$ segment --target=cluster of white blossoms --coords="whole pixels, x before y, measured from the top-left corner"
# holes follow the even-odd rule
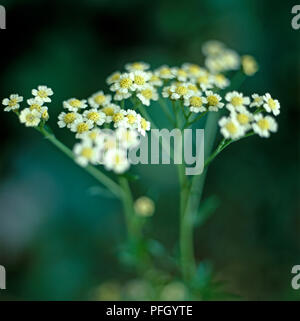
[[[271,132],[276,132],[278,127],[276,121],[272,116],[263,114],[263,112],[271,114],[275,116],[279,115],[280,111],[280,105],[278,100],[272,98],[269,92],[262,96],[255,94],[252,95],[252,101],[241,93],[234,91],[226,94],[225,98],[227,102],[226,107],[229,111],[231,115],[222,117],[219,121],[219,125],[221,128],[221,132],[224,138],[236,140],[244,136],[248,131],[252,131],[263,137],[269,137]],[[257,108],[252,114],[248,109],[248,106],[251,108]]]
[[[4,111],[12,111],[18,114],[20,122],[25,124],[25,126],[30,127],[36,127],[41,123],[45,123],[49,119],[48,108],[44,104],[52,101],[50,97],[53,93],[52,89],[45,86],[38,86],[38,89],[33,89],[32,92],[33,97],[27,100],[28,107],[23,109],[20,113],[20,103],[23,102],[23,97],[16,94],[12,94],[9,98],[5,98],[2,103],[5,107]]]

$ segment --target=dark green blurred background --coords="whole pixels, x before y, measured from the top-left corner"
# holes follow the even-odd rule
[[[291,29],[291,9],[294,4],[287,1],[222,0],[184,1],[93,0],[59,1],[10,0],[0,2],[7,8],[7,30],[0,30],[1,52],[1,74],[0,99],[16,92],[29,99],[31,89],[44,84],[52,88],[55,93],[50,110],[50,124],[55,125],[62,101],[73,96],[83,98],[105,87],[105,77],[128,62],[143,60],[156,67],[162,64],[176,65],[188,61],[202,64],[201,44],[208,39],[219,39],[242,54],[253,54],[261,65],[259,73],[249,79],[242,89],[246,94],[269,92],[280,101],[282,112],[279,117],[279,132],[267,140],[254,137],[230,146],[210,167],[204,196],[217,195],[220,204],[214,216],[196,232],[197,260],[209,260],[214,267],[217,276],[228,283],[228,290],[247,300],[300,299],[300,291],[291,290],[291,267],[300,263],[299,170],[298,162],[300,89],[299,78],[299,31]],[[129,278],[116,258],[116,248],[124,239],[123,215],[120,205],[116,200],[103,197],[95,190],[96,182],[35,132],[20,125],[13,115],[1,111],[0,126],[1,139],[0,160],[0,263],[7,268],[7,291],[0,291],[0,299],[26,300],[33,299],[44,300],[89,299],[91,291],[102,282],[113,279],[121,282]],[[145,166],[134,169],[143,177],[136,185],[134,192],[137,197],[146,193],[155,199],[158,207],[148,229],[154,238],[163,242],[172,253],[178,242],[177,222],[178,206],[174,200],[177,195],[177,182],[174,168],[169,166]],[[54,127],[57,136],[72,145],[71,134]],[[152,108],[157,120],[160,115],[158,108]]]

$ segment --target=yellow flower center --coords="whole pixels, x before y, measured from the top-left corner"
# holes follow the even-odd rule
[[[131,125],[135,123],[136,121],[136,117],[134,115],[130,114],[128,116],[127,114],[128,123]]]
[[[272,110],[276,108],[276,102],[271,98],[269,99],[268,100],[268,104],[269,106]]]
[[[208,82],[208,76],[206,75],[205,75],[198,77],[197,80],[199,84],[207,84]]]
[[[189,66],[189,71],[191,74],[195,74],[194,75],[199,73],[200,71],[200,67],[196,65],[193,65]]]
[[[180,86],[176,87],[176,88],[175,92],[180,95],[185,95],[188,91],[189,90],[185,87],[183,86]]]
[[[34,121],[36,117],[32,114],[30,113],[29,112],[26,116],[26,121],[30,123]]]
[[[208,104],[211,106],[216,106],[219,102],[218,98],[216,96],[212,95],[211,95],[207,97]]]
[[[76,118],[76,114],[74,113],[67,113],[64,117],[64,122],[67,124],[73,123]]]
[[[132,66],[133,69],[138,70],[143,70],[143,65],[140,63],[133,63]]]
[[[106,98],[104,95],[100,94],[94,97],[94,99],[95,103],[99,105],[103,104],[105,102]]]
[[[255,99],[254,97],[254,102],[258,103],[261,102],[262,98],[260,97],[256,97]]]
[[[170,69],[165,67],[164,69],[163,67],[160,71],[160,73],[162,76],[166,76],[171,74],[171,73]]]
[[[77,132],[80,133],[80,134],[85,132],[89,130],[89,127],[86,123],[82,122],[83,123],[79,123],[77,127]]]
[[[237,106],[239,106],[243,104],[243,98],[239,97],[233,97],[231,100],[231,104],[236,107]]]
[[[123,78],[122,80],[121,78],[120,84],[121,88],[127,89],[128,88],[132,85],[132,80],[129,78]]]
[[[145,80],[144,77],[140,76],[141,75],[136,75],[134,78],[134,80],[135,84],[139,85],[143,85],[145,84]]]
[[[113,120],[115,123],[119,122],[124,119],[124,115],[121,113],[117,113],[113,116]]]
[[[195,107],[201,107],[203,103],[202,100],[202,98],[201,97],[193,96],[195,97],[191,97],[190,100],[190,104]]]
[[[49,117],[48,111],[44,111],[42,114],[42,118],[44,119],[48,119]]]
[[[153,97],[153,93],[151,89],[144,89],[146,90],[142,90],[141,93],[146,99],[151,99]]]
[[[94,130],[93,132],[89,133],[89,137],[91,140],[95,140],[97,138],[97,134]]]
[[[147,121],[145,119],[141,119],[141,126],[143,130],[146,130],[147,128]]]
[[[121,157],[118,155],[116,155],[115,158],[115,163],[116,165],[120,164],[121,160]]]
[[[180,68],[177,72],[177,75],[181,77],[187,77],[187,72],[185,70],[181,69]]]
[[[268,130],[270,127],[269,121],[266,119],[260,119],[257,124],[258,124],[259,127],[263,130]]]
[[[37,93],[37,95],[41,98],[47,98],[48,96],[47,92],[44,90],[39,90]]]
[[[101,110],[104,114],[105,113],[106,116],[113,116],[114,114],[114,109],[111,107],[106,107]]]
[[[77,99],[74,99],[69,102],[69,103],[72,107],[79,108],[81,105],[81,101]]]
[[[226,128],[230,134],[234,134],[236,133],[238,129],[237,127],[233,122],[229,121],[226,125],[225,128],[226,126]]]
[[[152,75],[150,79],[150,82],[155,82],[160,80],[158,76],[154,75]]]
[[[245,125],[249,123],[249,117],[245,114],[238,114],[237,117],[238,122],[243,125]]]
[[[196,85],[190,84],[189,86],[188,84],[188,89],[193,91],[196,92],[198,91],[198,89]]]
[[[221,82],[225,81],[226,78],[225,77],[223,74],[217,74],[215,77],[216,81]]]
[[[41,110],[41,106],[38,104],[32,104],[30,107],[31,112],[33,110],[37,110],[39,113]]]
[[[90,120],[94,121],[94,122],[98,121],[100,117],[99,113],[95,112],[90,112],[87,114],[87,118]]]
[[[120,74],[118,73],[116,73],[112,75],[111,78],[112,81],[116,81],[119,80],[120,76]]]
[[[88,159],[91,159],[93,155],[93,149],[89,147],[84,147],[86,148],[83,148],[81,152],[81,156],[82,156]]]
[[[16,105],[18,102],[16,98],[13,98],[12,100],[11,98],[8,104],[8,106],[12,107]]]

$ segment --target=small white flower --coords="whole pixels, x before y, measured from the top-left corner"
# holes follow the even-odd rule
[[[156,89],[152,86],[148,84],[146,84],[143,89],[138,92],[137,95],[137,96],[142,103],[143,104],[149,107],[151,99],[152,100],[157,101],[158,99],[158,94]]]
[[[264,101],[263,96],[259,96],[258,94],[252,94],[253,101],[251,102],[250,107],[259,107],[263,105]]]
[[[129,160],[128,162],[126,151],[123,150],[118,148],[119,149],[111,149],[106,152],[103,159],[104,165],[107,170],[113,170],[115,173],[120,174],[124,173],[130,167]]]
[[[47,87],[48,86],[38,86],[38,89],[33,89],[32,91],[32,95],[38,97],[44,102],[51,102],[51,100],[49,96],[51,96],[53,95],[53,91],[52,89]]]
[[[82,116],[79,114],[75,112],[71,112],[65,113],[66,112],[61,112],[58,117],[58,126],[61,128],[67,127],[70,128],[73,122],[78,118],[82,120]]]
[[[163,86],[162,92],[162,96],[165,98],[169,98],[172,94],[172,92],[170,90],[171,86],[165,86],[164,88]]]
[[[133,74],[133,90],[142,90],[146,86],[148,79],[149,81],[150,75],[150,74],[143,71],[134,71]]]
[[[231,112],[231,116],[235,118],[238,122],[240,125],[240,126],[244,127],[246,131],[250,129],[251,127],[251,123],[253,120],[254,119],[253,114],[251,114],[245,107],[244,109],[239,111],[240,112],[234,112],[236,111]]]
[[[44,103],[42,99],[38,97],[34,97],[36,98],[32,98],[27,100],[27,104],[29,105],[30,110],[38,110],[36,111],[41,112],[42,106],[43,108],[43,103]]]
[[[172,85],[171,85],[169,90],[171,94],[171,99],[177,100],[182,98],[184,99],[188,99],[193,93],[189,88],[187,84],[183,83],[178,83],[180,84]]]
[[[215,56],[221,54],[225,48],[225,46],[222,42],[215,40],[208,40],[210,41],[206,41],[202,46],[202,51],[205,56]]]
[[[205,71],[205,69],[196,64],[186,63],[185,62],[182,66],[182,69],[186,71],[188,74],[190,78],[194,78],[198,77],[201,73],[201,72]]]
[[[112,117],[113,123],[114,121],[114,126],[115,128],[120,127],[126,127],[127,119],[126,120],[127,111],[120,109],[119,111],[115,113]]]
[[[244,97],[242,93],[238,93],[237,91],[233,91],[226,94],[225,98],[228,102],[226,105],[227,109],[231,111],[240,111],[244,110],[245,105],[249,105],[250,103],[250,98],[248,97]]]
[[[223,89],[229,86],[230,84],[230,80],[223,75],[224,74],[218,73],[220,74],[216,74],[213,78],[214,83],[217,88]]]
[[[20,105],[19,103],[23,101],[23,97],[18,95],[19,94],[13,94],[8,98],[3,99],[2,104],[8,107],[4,108],[4,111],[8,112],[12,110],[16,110],[19,109]]]
[[[131,72],[134,71],[144,71],[149,69],[150,67],[151,66],[147,63],[143,62],[136,62],[132,63],[128,63],[125,65],[125,69]]]
[[[270,116],[265,116],[265,118],[262,114],[258,114],[254,116],[254,120],[257,121],[252,125],[254,132],[258,134],[259,136],[267,138],[270,136],[270,132],[276,132],[278,127],[278,126],[274,118]]]
[[[134,76],[133,73],[123,73],[119,78],[110,88],[113,91],[117,91],[120,93],[126,94],[127,93],[130,91],[134,91],[134,87],[133,84],[134,80]]]
[[[99,128],[95,128],[93,129],[78,135],[78,139],[79,138],[83,141],[87,141],[94,144],[98,146],[103,146],[104,140],[104,136],[102,132]]]
[[[70,110],[68,111],[76,112],[82,109],[84,109],[88,106],[86,102],[86,100],[81,100],[74,98],[72,98],[68,100],[63,102],[63,106],[64,108]]]
[[[200,94],[194,94],[190,97],[189,98],[184,100],[184,105],[190,108],[190,111],[196,113],[203,112],[207,110],[205,106],[203,105],[207,103],[207,99],[204,97],[199,93]]]
[[[214,78],[211,74],[206,71],[202,71],[196,79],[195,77],[195,80],[201,89],[201,90],[205,91],[205,90],[213,88],[214,82]]]
[[[104,106],[110,103],[111,99],[111,95],[106,95],[102,92],[104,91],[100,91],[94,94],[88,99],[88,103],[89,103],[91,107],[95,108],[99,108],[100,106]]]
[[[138,128],[137,128],[139,133],[144,136],[145,136],[147,130],[148,131],[149,131],[151,126],[150,122],[145,120],[143,117],[139,116],[139,119]]]
[[[177,80],[181,82],[185,82],[187,81],[189,77],[189,73],[185,70],[181,68],[180,68],[175,67],[171,68],[171,71],[174,76]]]
[[[223,136],[227,139],[229,139],[229,138],[234,140],[244,136],[245,132],[245,128],[242,126],[240,126],[239,122],[235,119],[237,118],[230,116],[232,117],[222,117],[219,121],[219,125],[221,128],[221,132]]]
[[[127,111],[126,118],[125,116],[126,121],[124,125],[128,128],[135,129],[137,128],[140,120],[140,115],[135,112],[134,110],[128,109]]]
[[[79,138],[80,136],[80,134],[82,134],[85,132],[89,131],[94,126],[92,121],[90,120],[85,120],[78,118],[71,124],[70,128],[72,132],[76,132],[76,136],[74,137]]]
[[[163,81],[159,78],[160,77],[156,75],[151,72],[149,73],[150,77],[149,75],[149,80],[148,82],[149,84],[154,86],[159,87],[163,85]]]
[[[41,119],[44,121],[48,121],[49,119],[48,107],[44,107],[46,106],[42,107],[40,112],[41,116]]]
[[[270,94],[268,93],[267,93],[263,96],[264,102],[263,107],[267,112],[272,113],[276,116],[280,114],[280,104],[278,100],[272,98]]]
[[[166,65],[164,65],[155,70],[154,74],[160,78],[166,80],[175,78],[174,77],[174,76],[170,67]]]
[[[109,76],[106,80],[107,84],[110,85],[118,81],[121,75],[122,74],[118,71],[115,72]]]
[[[26,108],[22,110],[19,117],[21,123],[24,123],[26,127],[34,127],[38,126],[41,120],[41,113],[34,109],[35,110],[30,110],[30,108]]]
[[[241,61],[240,57],[236,51],[230,49],[226,49],[223,53],[222,51],[221,57],[223,64],[223,66],[224,70],[228,71],[229,70],[236,70],[240,68]]]
[[[224,105],[225,104],[221,102],[222,99],[220,95],[217,94],[212,91],[206,91],[205,93],[208,106],[208,110],[211,111],[217,112],[219,109],[223,108]]]
[[[83,142],[76,144],[73,149],[73,153],[75,154],[75,161],[80,165],[83,167],[87,166],[89,163],[93,164],[97,164],[100,158],[100,152],[98,147],[92,145],[91,142],[87,141],[83,141]]]
[[[114,114],[120,111],[120,107],[118,105],[114,104],[109,104],[101,109],[101,113],[102,111],[106,116],[105,122],[107,123],[111,123],[113,119]]]
[[[116,130],[116,136],[118,140],[120,146],[126,149],[135,148],[139,143],[139,136],[137,131],[128,128],[122,127],[121,127]]]
[[[83,116],[86,120],[90,120],[91,121],[95,124],[101,126],[106,120],[106,115],[104,112],[100,111],[95,108],[93,109],[92,109],[84,111]]]

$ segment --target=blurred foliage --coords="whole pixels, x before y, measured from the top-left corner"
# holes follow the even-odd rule
[[[253,137],[228,148],[210,167],[202,208],[207,219],[196,231],[197,257],[200,263],[198,284],[202,289],[202,299],[220,299],[213,282],[226,281],[225,288],[243,299],[271,300],[300,299],[300,292],[290,289],[291,267],[300,262],[299,175],[298,161],[299,135],[298,127],[300,98],[299,77],[299,31],[293,31],[290,24],[292,4],[283,1],[231,0],[150,1],[93,0],[67,1],[10,0],[1,2],[7,9],[7,30],[1,32],[1,75],[0,98],[16,91],[29,97],[30,90],[40,84],[46,84],[54,89],[55,94],[51,108],[50,124],[54,125],[63,100],[73,96],[86,97],[104,86],[107,75],[131,61],[144,60],[155,66],[167,62],[171,65],[188,61],[201,63],[200,47],[204,40],[219,39],[243,54],[248,53],[257,57],[261,71],[242,88],[247,93],[269,91],[281,101],[282,112],[279,118],[279,132],[268,141]],[[0,293],[0,299],[78,299],[103,298],[103,293],[116,299],[153,297],[162,299],[186,296],[185,287],[171,274],[164,279],[163,272],[158,272],[161,279],[155,289],[146,279],[135,280],[136,276],[119,264],[118,247],[124,240],[124,226],[122,211],[117,201],[103,194],[94,181],[33,131],[22,128],[13,116],[1,111],[0,190],[0,263],[6,267],[8,275],[7,290]],[[177,204],[174,200],[177,195],[177,182],[173,166],[152,166],[138,166],[134,172],[142,178],[135,182],[135,196],[150,195],[156,202],[156,212],[146,225],[146,233],[152,237],[149,252],[159,257],[165,257],[165,252],[175,254],[178,250]],[[71,139],[67,132],[56,130],[57,136],[71,144]],[[154,106],[152,112],[156,118],[160,118],[160,109]],[[101,284],[106,284],[109,290],[101,290]]]

